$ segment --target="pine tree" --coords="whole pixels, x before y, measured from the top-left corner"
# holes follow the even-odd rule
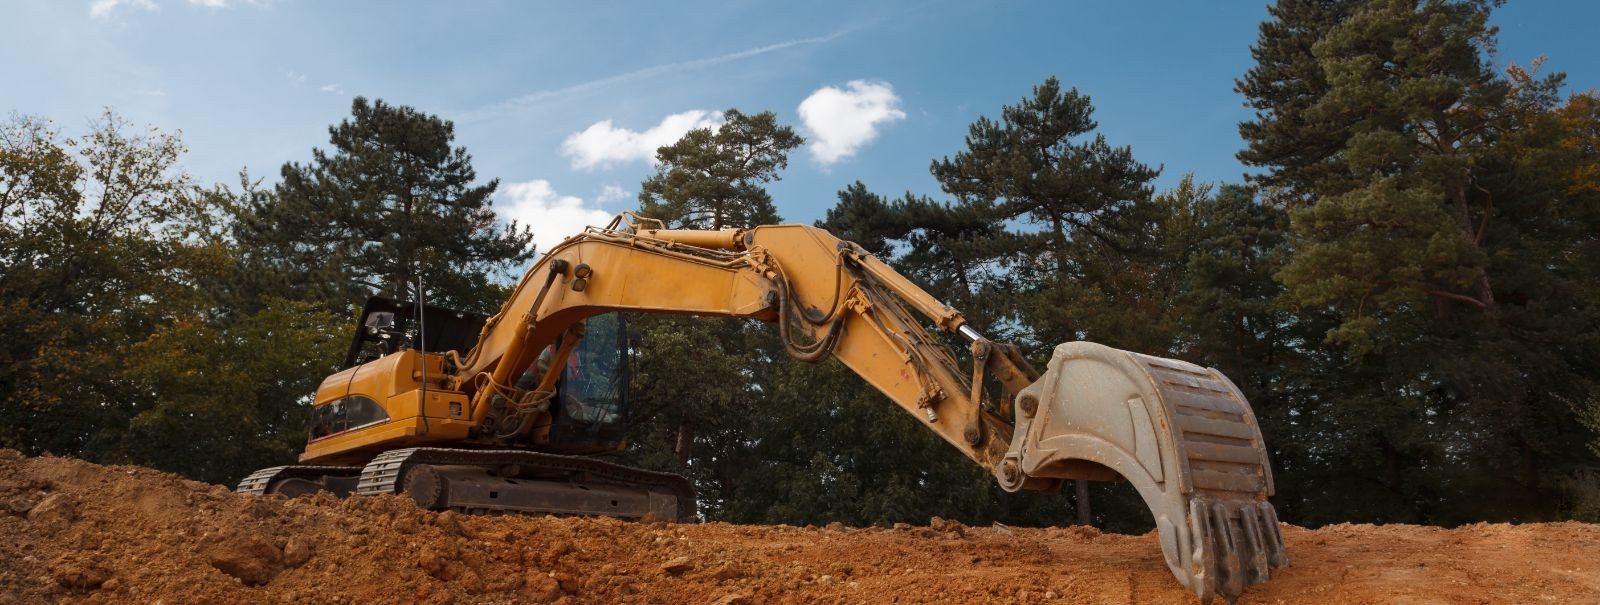
[[[964,151],[932,163],[931,170],[943,189],[967,204],[994,204],[1001,215],[1024,219],[1040,229],[1025,240],[1042,260],[1015,267],[1034,288],[1022,303],[1023,313],[1038,342],[1048,345],[1085,336],[1071,317],[1061,312],[1059,300],[1072,294],[1072,282],[1083,277],[1075,248],[1093,241],[1119,255],[1132,253],[1127,241],[1140,221],[1132,220],[1152,194],[1151,181],[1161,172],[1135,160],[1129,147],[1112,147],[1101,134],[1081,140],[1097,128],[1090,98],[1073,89],[1063,91],[1058,80],[1051,76],[1017,104],[1003,107],[1000,121],[982,117],[970,126]]]
[[[644,181],[639,194],[641,214],[684,228],[721,229],[727,227],[744,227],[779,222],[778,213],[764,185],[777,179],[777,173],[787,167],[787,153],[805,141],[789,127],[779,124],[772,111],[749,115],[730,108],[723,115],[723,123],[715,128],[702,128],[691,131],[674,144],[662,147],[656,152],[657,168],[655,174]]]
[[[1240,126],[1248,145],[1239,159],[1267,169],[1258,179],[1273,202],[1290,209],[1293,252],[1278,274],[1299,323],[1313,338],[1304,345],[1317,367],[1300,375],[1302,387],[1316,392],[1304,438],[1324,464],[1306,500],[1340,498],[1342,509],[1308,512],[1305,520],[1359,519],[1450,523],[1480,518],[1527,519],[1553,516],[1553,478],[1593,462],[1573,447],[1584,438],[1566,402],[1590,397],[1597,350],[1587,337],[1600,318],[1582,295],[1590,283],[1571,252],[1597,224],[1559,209],[1567,180],[1551,169],[1555,144],[1548,124],[1561,76],[1515,80],[1496,74],[1486,58],[1495,48],[1489,1],[1380,1],[1359,3],[1286,1],[1275,7],[1253,50],[1259,63],[1237,84],[1258,116]]]
[[[314,149],[310,164],[288,163],[281,168],[281,180],[272,193],[246,199],[234,234],[248,251],[246,261],[276,280],[264,286],[275,293],[323,302],[329,309],[341,311],[373,294],[412,301],[417,278],[421,275],[429,302],[480,312],[492,312],[500,304],[503,292],[493,277],[508,269],[517,269],[534,255],[528,226],[498,225],[491,198],[499,181],[479,184],[465,148],[453,147],[453,123],[413,109],[358,97],[352,103],[352,116],[329,129],[331,150]]]
[[[753,501],[744,493],[750,478],[751,444],[785,437],[781,434],[765,433],[758,421],[772,404],[772,383],[795,363],[784,354],[773,330],[752,321],[643,315],[633,320],[645,344],[637,356],[633,390],[637,407],[630,457],[643,464],[685,474],[697,484],[704,513],[711,519],[751,519],[739,510]],[[730,108],[720,126],[693,130],[680,140],[657,150],[657,170],[641,184],[639,214],[665,221],[670,227],[707,229],[742,228],[781,221],[766,188],[787,165],[787,152],[804,142],[790,127],[779,124],[771,111],[751,115]]]
[[[1360,0],[1279,0],[1266,8],[1270,18],[1260,24],[1258,37],[1250,52],[1256,62],[1236,84],[1236,91],[1246,97],[1246,105],[1256,110],[1256,119],[1239,124],[1239,131],[1249,145],[1237,157],[1248,165],[1284,167],[1250,177],[1253,182],[1279,195],[1304,190],[1338,169],[1347,132],[1339,123],[1315,119],[1309,108],[1326,95],[1330,85],[1313,48],[1334,27],[1343,22]]]
[[[903,237],[909,228],[901,213],[895,211],[884,197],[872,192],[860,181],[856,181],[837,193],[837,204],[825,211],[825,218],[817,222],[816,226],[824,229],[843,240],[854,242],[873,254],[886,258],[893,253],[890,243],[894,240]]]

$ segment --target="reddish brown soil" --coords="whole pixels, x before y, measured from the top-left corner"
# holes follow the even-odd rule
[[[935,520],[929,528],[869,529],[631,523],[607,519],[479,517],[423,512],[400,498],[315,498],[249,497],[145,468],[97,465],[59,457],[28,458],[0,449],[0,603],[75,602],[108,603],[407,603],[638,602],[643,603],[950,602],[1195,603],[1164,568],[1155,536],[1102,535],[1091,529],[1032,529],[964,526]],[[1285,526],[1292,566],[1275,572],[1272,582],[1251,589],[1240,603],[1600,603],[1600,525],[1476,525],[1449,530],[1412,526],[1341,525],[1312,530]]]

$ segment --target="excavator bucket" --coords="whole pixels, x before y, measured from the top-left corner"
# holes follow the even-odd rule
[[[1131,483],[1153,513],[1166,563],[1173,574],[1205,603],[1218,594],[1232,604],[1248,585],[1267,581],[1271,569],[1289,564],[1276,514],[1268,499],[1274,488],[1268,458],[1253,411],[1236,386],[1218,371],[1181,361],[1143,355],[1082,341],[1058,345],[1042,378],[1020,391],[1015,435],[1000,468],[1000,483],[1010,489],[1034,487],[1062,479],[1113,479],[1112,472]]]

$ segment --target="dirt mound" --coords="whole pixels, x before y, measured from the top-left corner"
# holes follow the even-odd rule
[[[716,603],[857,602],[942,603],[954,602],[1194,603],[1165,569],[1155,536],[1104,535],[1087,528],[1047,529],[972,527],[936,519],[927,527],[872,528],[651,524],[601,519],[479,517],[423,512],[401,498],[249,497],[148,469],[46,457],[31,459],[0,449],[0,603],[72,602],[485,603],[561,602]],[[1313,530],[1285,527],[1292,565],[1248,593],[1240,603],[1600,603],[1600,525],[1564,524],[1478,525],[1449,530],[1411,526],[1340,525]]]

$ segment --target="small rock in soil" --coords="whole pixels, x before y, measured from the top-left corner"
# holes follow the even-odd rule
[[[557,580],[544,573],[534,573],[527,578],[524,585],[524,592],[531,601],[541,603],[553,601],[562,596],[562,590]]]
[[[66,555],[57,559],[50,567],[51,576],[57,584],[64,588],[83,591],[99,588],[113,577],[111,570],[95,561],[82,561],[70,555]]]
[[[661,570],[670,575],[680,575],[690,570],[694,567],[689,557],[681,556],[670,560],[660,566]]]
[[[212,566],[248,585],[255,586],[267,584],[278,573],[283,563],[283,555],[273,544],[257,537],[240,537],[230,540],[225,540],[213,548],[209,558]]]
[[[59,531],[66,528],[76,517],[75,503],[67,496],[61,493],[53,493],[46,496],[31,507],[27,514],[28,520],[52,531]]]
[[[298,536],[288,539],[283,549],[283,561],[286,566],[291,567],[297,567],[304,564],[311,558],[313,551],[309,541]]]

